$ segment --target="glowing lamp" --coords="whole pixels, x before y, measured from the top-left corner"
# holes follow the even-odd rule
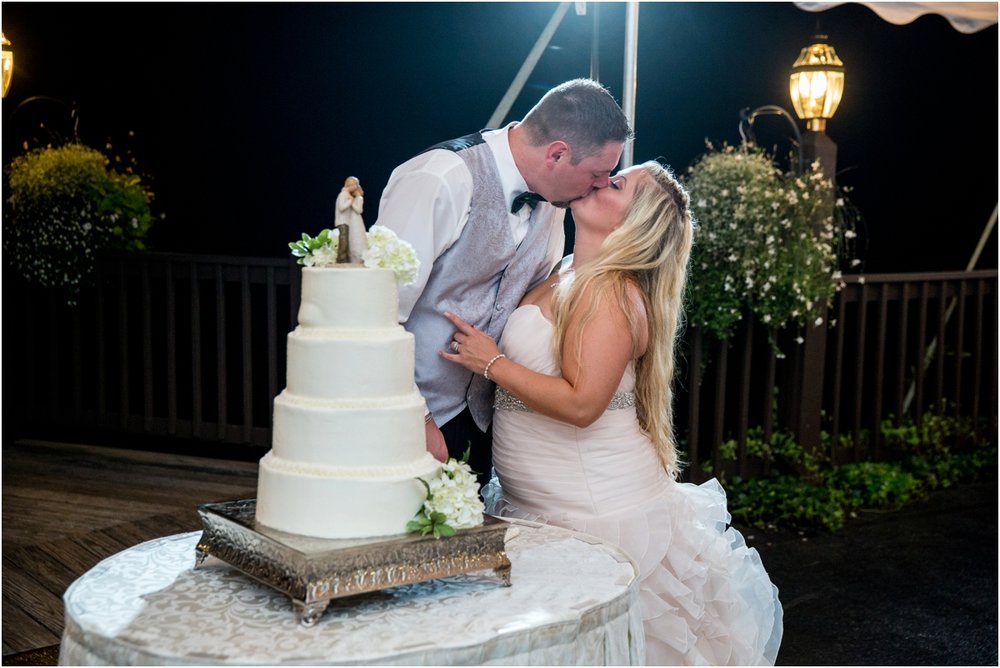
[[[12,43],[0,32],[0,37],[2,37],[2,97],[6,97],[11,84],[13,73],[13,57]]]
[[[817,132],[825,132],[826,120],[832,118],[838,107],[843,95],[845,75],[844,66],[832,46],[826,43],[826,35],[816,35],[813,43],[802,49],[798,58],[793,64],[789,82],[790,95],[797,117],[807,120],[807,129]]]

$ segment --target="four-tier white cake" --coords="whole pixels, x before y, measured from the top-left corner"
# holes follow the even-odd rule
[[[330,539],[370,537],[405,533],[407,523],[420,510],[427,492],[420,479],[436,476],[441,465],[426,451],[423,420],[427,407],[414,382],[414,338],[397,323],[398,293],[392,270],[340,265],[335,267],[304,267],[298,325],[288,336],[286,388],[274,399],[272,449],[260,460],[256,520],[264,526],[289,533]]]

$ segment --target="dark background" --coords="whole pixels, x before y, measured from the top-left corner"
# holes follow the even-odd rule
[[[287,254],[287,242],[332,224],[335,198],[346,176],[358,175],[366,192],[365,223],[375,223],[379,197],[393,167],[428,145],[484,127],[557,5],[553,3],[2,3],[3,30],[15,51],[15,78],[3,106],[4,165],[42,121],[48,134],[71,135],[68,108],[77,106],[81,141],[101,149],[109,139],[116,154],[131,149],[156,190],[155,212],[167,214],[150,239],[155,250],[280,257]],[[861,4],[847,4],[815,14],[786,3],[664,3],[640,4],[634,162],[660,157],[681,173],[705,148],[705,141],[739,143],[739,110],[775,103],[792,111],[786,85],[791,64],[816,31],[828,34],[847,71],[845,97],[827,132],[838,145],[838,179],[865,217],[860,244],[866,272],[958,270],[965,267],[997,202],[997,26],[967,36],[953,29],[942,16],[926,15],[907,25],[892,25]],[[588,15],[579,17],[572,7],[506,120],[519,119],[546,89],[566,79],[589,75],[594,7],[599,10],[599,77],[621,101],[625,26],[624,3],[588,4]],[[771,115],[756,122],[757,139],[785,156],[791,132],[786,120]],[[977,267],[996,267],[996,231]],[[60,101],[38,100],[17,107],[31,96],[48,96]]]

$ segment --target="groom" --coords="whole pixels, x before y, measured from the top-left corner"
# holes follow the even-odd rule
[[[454,329],[442,312],[451,311],[496,339],[525,292],[549,275],[564,254],[563,210],[572,201],[606,185],[632,132],[625,114],[606,89],[592,80],[578,79],[561,84],[545,94],[520,122],[437,144],[395,168],[381,197],[377,224],[388,227],[413,246],[421,263],[417,281],[400,289],[399,320],[416,339],[416,382],[430,409],[425,418],[427,450],[438,459],[461,458],[469,448],[471,468],[484,486],[491,474],[493,383],[439,357],[437,353],[450,345]]]

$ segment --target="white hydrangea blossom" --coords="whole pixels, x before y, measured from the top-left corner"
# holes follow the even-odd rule
[[[446,516],[446,522],[455,529],[465,529],[474,527],[483,523],[484,505],[478,494],[479,486],[475,475],[468,464],[452,458],[442,466],[441,474],[428,482],[429,494],[424,504],[424,508],[427,513],[438,512]]]
[[[413,282],[416,278],[419,267],[419,261],[413,248],[408,242],[402,240],[389,228],[379,225],[374,225],[367,232],[368,249],[362,254],[362,260],[365,266],[372,268],[381,268],[393,270],[398,282],[405,285]]]

